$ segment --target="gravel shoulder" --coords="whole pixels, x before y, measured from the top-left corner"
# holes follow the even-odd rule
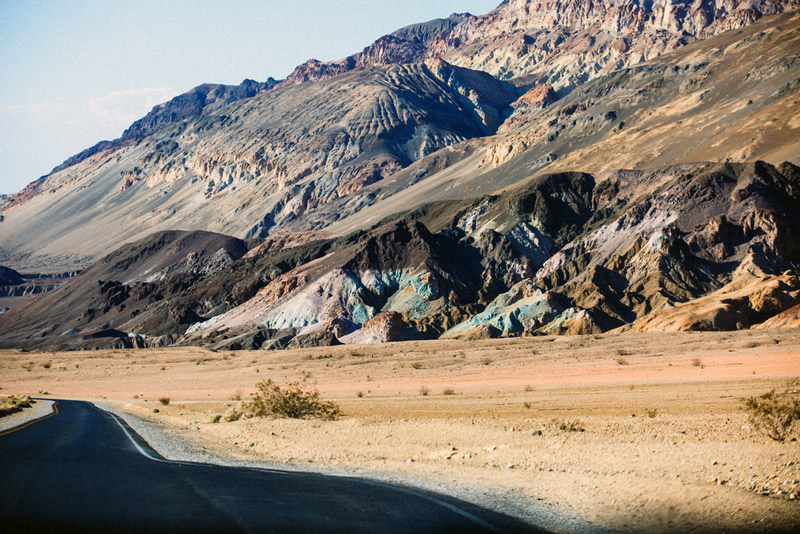
[[[470,484],[450,482],[422,476],[386,471],[341,467],[337,468],[248,460],[222,456],[214,453],[200,442],[187,440],[176,434],[173,428],[145,419],[119,409],[107,402],[94,402],[96,406],[119,416],[155,450],[168,460],[226,466],[314,473],[330,476],[359,478],[398,486],[414,491],[424,491],[444,495],[514,517],[526,520],[535,526],[555,533],[580,532],[603,534],[611,531],[575,517],[568,516],[555,505],[538,502],[527,502],[517,497],[485,487]]]
[[[38,399],[31,407],[20,412],[9,415],[0,419],[0,434],[51,414],[53,411],[54,401],[48,400]]]

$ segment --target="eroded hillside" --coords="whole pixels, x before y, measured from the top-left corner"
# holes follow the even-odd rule
[[[278,348],[446,337],[476,338],[544,334],[589,334],[617,330],[717,330],[796,326],[800,292],[800,121],[800,14],[796,11],[761,18],[760,14],[785,9],[791,3],[696,4],[690,9],[652,5],[644,15],[629,5],[556,4],[554,13],[535,2],[507,2],[484,18],[460,16],[392,34],[432,51],[444,31],[454,35],[479,23],[507,27],[505,36],[555,22],[566,32],[603,31],[637,28],[637,37],[692,30],[697,38],[733,30],[682,46],[642,63],[595,69],[578,87],[566,92],[534,75],[510,82],[436,58],[422,61],[411,53],[398,65],[387,50],[334,74],[260,87],[236,99],[223,90],[200,108],[188,104],[185,118],[164,120],[159,107],[141,123],[135,142],[94,153],[36,183],[35,191],[5,204],[0,237],[3,263],[35,272],[90,265],[86,271],[0,316],[0,345],[32,347],[146,346],[187,343],[234,348]],[[9,269],[8,286],[20,283]]]

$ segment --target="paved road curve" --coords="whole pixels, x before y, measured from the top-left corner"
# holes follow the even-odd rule
[[[264,532],[429,533],[540,532],[512,519],[449,498],[357,479],[165,461],[116,417],[85,402],[58,401],[56,414],[0,437],[0,531],[11,533],[81,532],[124,533],[207,533]]]

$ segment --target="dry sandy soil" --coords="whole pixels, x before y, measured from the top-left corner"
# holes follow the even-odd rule
[[[284,351],[212,352],[197,348],[51,353],[0,352],[0,386],[4,391],[111,402],[115,407],[153,422],[199,449],[229,458],[290,464],[318,469],[344,468],[435,489],[534,521],[538,510],[552,509],[609,530],[626,532],[719,531],[791,532],[800,530],[800,448],[797,441],[773,442],[752,427],[742,409],[741,398],[779,388],[800,375],[800,330],[764,330],[726,333],[660,333],[565,337],[535,337],[506,340],[413,342]],[[248,398],[258,380],[271,378],[282,384],[307,377],[327,399],[337,402],[346,415],[338,421],[257,419],[210,423],[214,415],[224,415]],[[168,406],[158,402],[161,397],[170,397]]]

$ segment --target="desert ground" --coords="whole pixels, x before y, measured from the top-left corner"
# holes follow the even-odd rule
[[[458,340],[327,347],[286,351],[212,351],[196,348],[41,353],[0,351],[0,385],[3,393],[102,401],[148,422],[197,451],[231,459],[289,465],[306,469],[351,473],[433,489],[539,523],[549,512],[573,517],[601,530],[625,532],[788,532],[800,530],[800,446],[794,438],[781,443],[771,440],[750,424],[741,399],[777,388],[782,391],[800,372],[800,330],[755,330],[717,333],[635,333],[474,341]],[[224,420],[254,393],[256,382],[270,378],[280,384],[301,380],[341,407],[345,415],[336,421],[261,418]],[[570,530],[563,523],[543,521],[545,527]]]

